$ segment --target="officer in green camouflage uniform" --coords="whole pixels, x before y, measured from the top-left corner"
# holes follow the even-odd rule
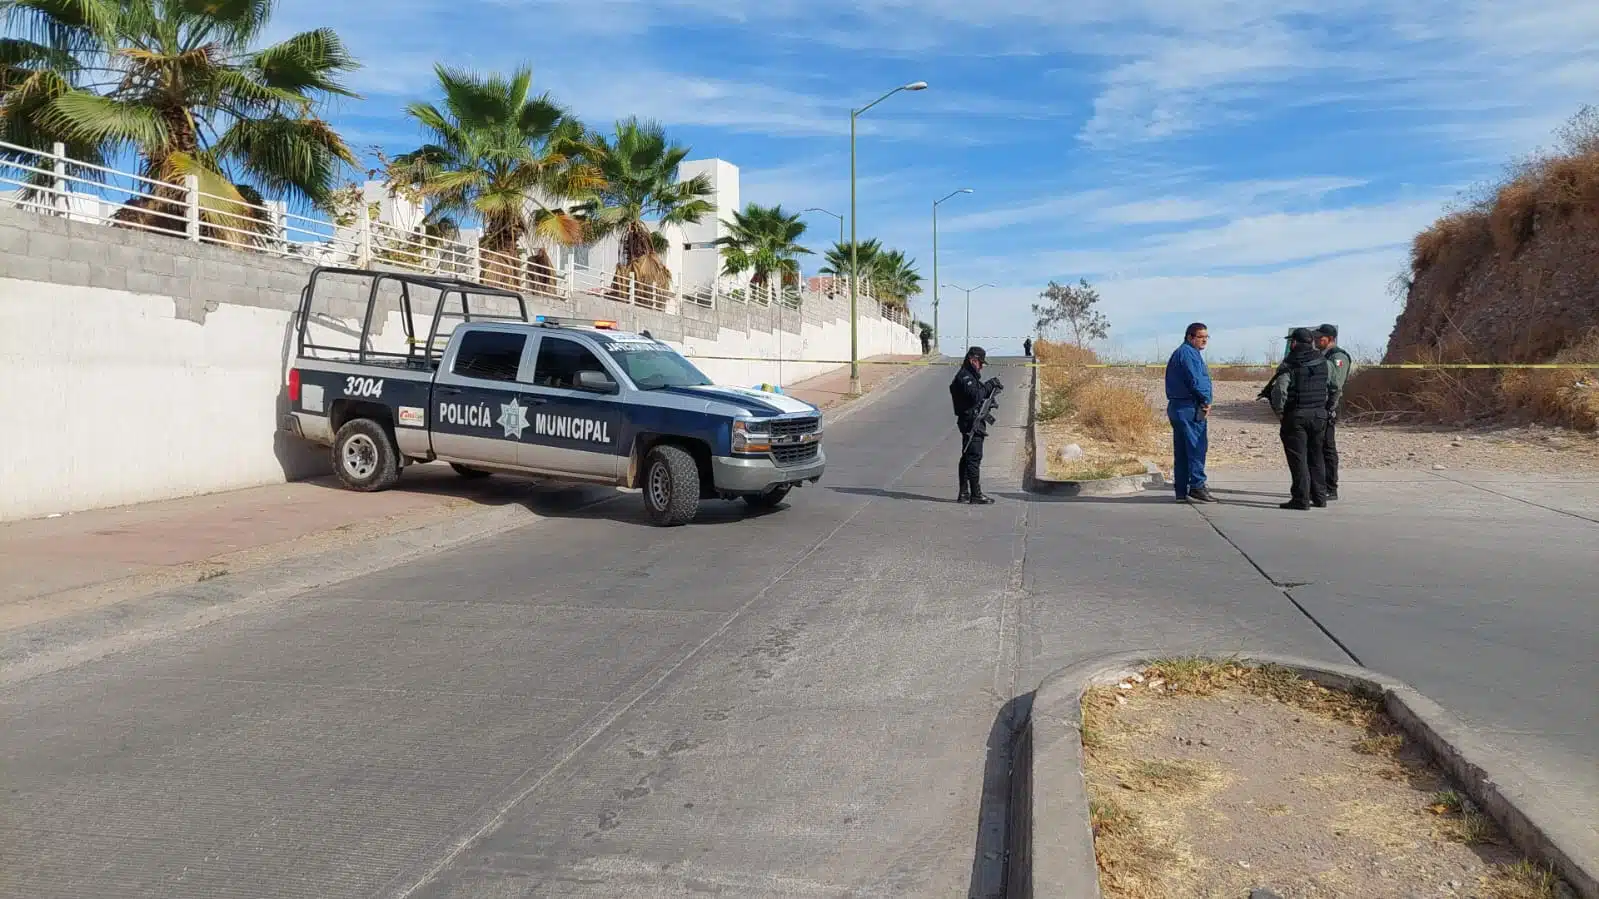
[[[1353,369],[1353,361],[1350,354],[1337,345],[1338,330],[1335,325],[1325,323],[1318,326],[1316,344],[1328,361],[1330,417],[1326,426],[1323,446],[1326,495],[1327,500],[1337,500],[1338,493],[1339,454],[1336,441],[1336,433],[1339,407],[1347,380]]]

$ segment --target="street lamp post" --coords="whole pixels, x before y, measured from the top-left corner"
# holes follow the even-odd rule
[[[893,89],[864,107],[851,110],[850,121],[850,267],[850,309],[851,357],[850,394],[857,397],[860,393],[857,322],[858,264],[856,224],[857,218],[856,149],[857,117],[899,91],[924,91],[928,86],[925,81],[916,81]]]
[[[820,212],[835,218],[839,220],[839,245],[842,246],[844,241],[844,216],[819,207],[811,207],[802,211],[807,212]]]
[[[972,292],[988,287],[994,287],[995,285],[991,283],[985,283],[972,288],[964,288],[954,284],[948,285],[951,288],[964,291],[966,297],[964,347],[970,348],[970,297]]]
[[[939,348],[939,292],[938,269],[938,206],[943,202],[957,195],[974,193],[971,188],[962,188],[955,191],[939,200],[933,202],[932,207],[933,237],[933,273],[934,287],[933,310],[933,344],[934,348]]]

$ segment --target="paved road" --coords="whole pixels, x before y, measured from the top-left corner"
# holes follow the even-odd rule
[[[1599,479],[1478,472],[1393,472],[1358,472],[1340,491],[1344,498],[1325,513],[1289,518],[1276,507],[1286,490],[1285,478],[1222,477],[1217,482],[1220,505],[1200,507],[1205,516],[1274,581],[1291,586],[1291,596],[1340,640],[1360,663],[1403,679],[1438,701],[1513,756],[1522,769],[1599,834],[1599,542]]]
[[[147,645],[0,687],[7,795],[0,823],[0,896],[684,896],[996,896],[997,794],[1013,698],[1060,664],[1135,645],[1213,651],[1268,649],[1340,661],[1346,656],[1223,535],[1260,530],[1264,557],[1296,546],[1263,510],[1229,506],[1197,511],[1153,497],[1101,502],[1026,502],[1019,481],[1024,390],[1011,389],[989,451],[987,486],[1006,500],[986,509],[950,504],[956,448],[945,388],[951,368],[922,371],[830,426],[826,485],[793,493],[787,509],[757,518],[718,504],[696,525],[671,531],[646,527],[631,496],[313,594],[275,602]],[[1352,486],[1344,506],[1296,538],[1314,544],[1318,528],[1380,495]],[[1000,372],[1017,389],[1024,374]]]

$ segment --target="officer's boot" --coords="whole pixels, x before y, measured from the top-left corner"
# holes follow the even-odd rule
[[[997,501],[981,492],[979,481],[976,477],[971,480],[971,493],[969,501],[972,504],[993,504]]]
[[[965,503],[969,502],[970,496],[969,484],[966,477],[963,473],[960,477],[960,483],[957,503]]]

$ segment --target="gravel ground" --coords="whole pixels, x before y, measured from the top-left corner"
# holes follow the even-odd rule
[[[1471,430],[1364,423],[1354,419],[1339,422],[1338,438],[1343,469],[1493,470],[1534,473],[1599,472],[1599,437],[1558,428],[1516,427]],[[1214,470],[1282,470],[1285,464],[1278,434],[1278,423],[1266,401],[1255,399],[1260,383],[1217,381],[1211,415],[1210,444],[1207,467]],[[1147,378],[1115,374],[1118,380],[1144,389],[1157,409],[1164,409],[1163,382]],[[1168,469],[1171,463],[1171,437],[1169,429],[1159,436],[1159,455],[1152,459]]]

